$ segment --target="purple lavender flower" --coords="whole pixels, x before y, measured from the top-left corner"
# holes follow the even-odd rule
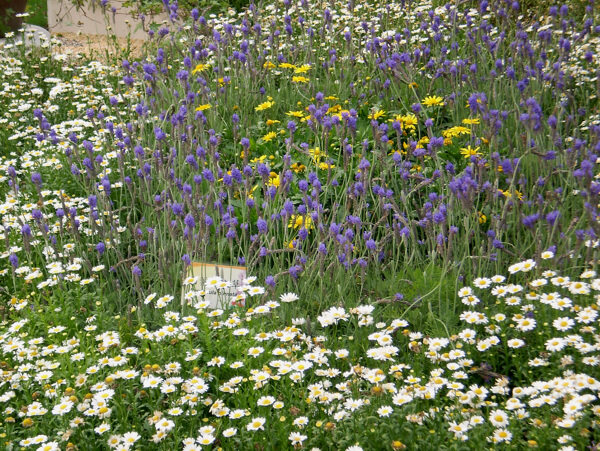
[[[549,225],[553,226],[560,215],[560,211],[556,210],[547,214],[545,218]]]
[[[195,225],[196,225],[194,217],[190,214],[189,213],[185,216],[184,220],[184,224],[191,229],[194,229]]]
[[[106,248],[104,242],[99,242],[96,246],[95,248],[97,252],[101,255],[105,252]]]
[[[265,279],[265,283],[266,285],[271,287],[275,287],[276,284],[275,279],[272,275],[268,275]]]
[[[183,215],[183,207],[182,205],[177,203],[173,203],[171,206],[172,211],[176,216],[180,216]]]
[[[35,184],[37,188],[40,188],[42,185],[42,179],[41,174],[37,173],[39,172],[34,172],[31,176],[31,181]]]
[[[289,268],[289,273],[292,278],[296,280],[297,278],[298,280],[299,275],[302,271],[303,270],[302,266],[298,265],[295,265]]]
[[[268,233],[267,232],[268,226],[267,228],[267,223],[263,218],[259,218],[257,221],[257,226],[259,233],[264,234]]]

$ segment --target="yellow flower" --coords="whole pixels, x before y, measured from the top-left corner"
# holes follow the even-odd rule
[[[197,111],[203,111],[211,108],[211,104],[204,104],[199,106],[194,110]]]
[[[332,114],[340,112],[342,108],[341,105],[337,104],[329,108],[326,114]]]
[[[478,212],[478,220],[480,224],[483,224],[487,222],[487,217],[482,212]]]
[[[283,62],[285,63],[283,63],[279,64],[279,68],[283,68],[296,69],[296,66],[292,64]]]
[[[429,97],[425,97],[422,101],[423,105],[428,106],[426,107],[433,106],[442,106],[444,105],[443,98],[438,96],[427,96]]]
[[[418,84],[416,82],[412,82],[408,84],[409,87],[414,88],[418,88]]]
[[[512,198],[513,197],[513,193],[507,190],[508,191],[504,191],[500,189],[498,189],[498,192],[502,194],[508,199]],[[520,192],[516,190],[515,189],[514,193],[519,200],[523,200],[523,194]]]
[[[254,164],[257,163],[261,163],[265,161],[267,157],[266,155],[262,155],[259,157],[252,159],[254,160],[249,161]]]
[[[327,157],[327,156],[326,152],[322,151],[321,151],[319,147],[315,147],[317,148],[309,149],[308,151],[312,158],[315,163],[319,163],[321,159]]]
[[[479,118],[475,118],[471,119],[469,118],[467,118],[462,120],[462,123],[466,125],[476,125],[480,124],[480,120]]]
[[[299,163],[295,163],[290,166],[290,167],[295,173],[303,172],[306,168],[307,167]]]
[[[255,111],[262,111],[271,108],[274,104],[274,102],[272,101],[267,101],[260,104],[256,107],[255,106]]]
[[[466,148],[461,148],[461,153],[464,157],[468,159],[472,156],[478,156],[482,155],[479,152],[480,147],[477,147],[473,149],[469,144]]]
[[[461,135],[470,134],[471,134],[471,130],[469,128],[462,126],[455,126],[443,131],[442,132],[442,136],[446,138],[447,137],[457,137]]]
[[[328,163],[322,162],[320,163],[319,164],[319,169],[323,170],[327,170],[335,168],[335,165],[330,164]]]
[[[388,154],[391,156],[393,156],[395,154],[403,155],[407,155],[407,151],[405,150],[395,149],[397,150],[393,150]]]
[[[371,114],[368,115],[368,119],[375,120],[385,115],[386,114],[384,110],[377,110],[379,109],[372,111]]]
[[[304,227],[308,230],[314,227],[311,216],[305,215],[306,216],[300,215],[292,215],[288,223],[288,228],[292,228],[296,229],[300,227],[304,224]]]
[[[248,193],[247,197],[251,198],[251,199],[255,198],[253,196],[254,191],[256,191],[259,187],[259,185],[254,185],[256,186],[253,186],[250,193]]]
[[[338,117],[341,121],[343,118],[344,113],[349,114],[349,110],[348,110],[343,109],[337,112],[337,113],[332,115],[332,117]]]
[[[268,61],[263,64],[263,68],[265,68],[269,70],[275,68],[276,66],[276,65],[269,61]]]
[[[393,120],[398,121],[401,123],[403,129],[406,130],[415,130],[418,120],[417,118],[414,114],[410,113],[406,115],[396,115]]]
[[[266,121],[266,125],[269,126],[279,123],[281,122],[278,120],[273,120],[269,119]]]
[[[299,74],[305,73],[311,69],[311,67],[309,64],[305,64],[303,65],[294,69],[294,73]]]
[[[279,187],[280,183],[280,178],[278,174],[274,172],[270,172],[268,186],[270,186]]]
[[[292,78],[292,82],[295,83],[307,83],[311,80],[310,79],[303,76],[293,76]]]
[[[268,142],[272,140],[277,137],[277,133],[275,132],[269,132],[261,138],[264,142]]]
[[[425,145],[429,143],[429,137],[427,136],[423,136],[417,143],[417,148],[424,148],[424,144]]]
[[[286,115],[299,118],[302,118],[304,114],[303,111],[288,111],[286,114]]]
[[[209,68],[211,66],[207,64],[198,64],[192,71],[192,75],[197,74],[195,73],[201,72]]]

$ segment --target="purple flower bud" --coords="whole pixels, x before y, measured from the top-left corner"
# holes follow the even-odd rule
[[[257,221],[257,226],[259,233],[264,234],[268,233],[267,232],[267,223],[263,218],[259,218]]]
[[[215,180],[214,175],[210,169],[206,168],[205,168],[202,173],[204,179],[211,183],[215,182],[213,181]]]
[[[298,233],[298,236],[300,240],[305,241],[308,236],[308,231],[305,227],[301,227]]]
[[[32,216],[34,220],[38,221],[42,220],[43,216],[42,212],[38,209],[33,209],[31,213]]]
[[[182,205],[177,203],[173,203],[171,207],[173,214],[175,214],[177,216],[181,216],[183,213],[183,207]]]
[[[13,268],[17,268],[19,264],[19,260],[17,255],[15,253],[11,253],[9,256],[9,261]]]
[[[161,141],[165,139],[166,138],[166,134],[158,127],[154,128],[155,138],[157,141]]]
[[[186,155],[185,162],[190,165],[195,169],[197,170],[199,167],[197,162],[193,154]]]
[[[96,246],[95,248],[97,252],[101,255],[105,252],[106,248],[104,242],[99,242]]]
[[[140,268],[136,265],[135,264],[132,268],[132,273],[134,277],[138,277],[141,276],[142,272]]]
[[[559,13],[563,17],[568,15],[568,11],[569,9],[567,4],[564,4],[560,6]]]
[[[42,183],[42,179],[41,174],[37,173],[39,172],[35,172],[31,175],[31,179],[32,181],[38,188],[41,187]]]
[[[294,279],[297,279],[299,275],[302,271],[303,269],[302,267],[298,265],[295,265],[289,268],[289,272],[290,276]]]
[[[110,182],[108,178],[104,178],[101,183],[103,188],[106,195],[109,196],[111,191],[111,186]]]
[[[373,239],[370,239],[366,241],[365,245],[367,248],[368,249],[373,251],[374,249],[375,251],[377,246],[376,243]]]
[[[196,224],[194,218],[191,214],[188,213],[185,217],[184,220],[184,224],[191,229],[193,229],[194,228]]]
[[[275,279],[272,275],[268,275],[265,279],[265,283],[266,285],[271,287],[275,287],[276,284]]]
[[[259,163],[256,168],[258,173],[263,177],[268,177],[270,173],[270,169],[269,169],[268,165],[262,164],[264,163]]]
[[[559,213],[558,209],[547,214],[545,220],[552,226],[553,226],[560,215],[560,211]]]

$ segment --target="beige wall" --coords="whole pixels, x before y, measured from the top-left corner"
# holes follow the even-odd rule
[[[87,5],[78,9],[68,0],[47,0],[49,29],[52,33],[69,32],[74,33],[81,32],[87,34],[106,34],[107,30],[105,16],[100,5],[93,8]],[[147,38],[147,32],[143,30],[139,19],[133,16],[129,9],[122,6],[123,0],[110,0],[109,5],[116,7],[115,22],[113,22],[113,14],[108,10],[109,24],[112,30],[117,36],[124,37],[131,33],[131,38],[143,39]],[[169,19],[165,13],[155,16],[145,18],[146,31],[149,22],[160,23]]]

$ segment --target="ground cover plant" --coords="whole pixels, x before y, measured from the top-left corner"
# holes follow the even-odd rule
[[[598,299],[600,279],[597,275],[600,134],[598,61],[600,26],[598,8],[592,3],[575,12],[557,3],[536,19],[523,14],[517,1],[434,6],[427,2],[314,2],[285,0],[251,5],[243,12],[181,14],[176,2],[166,2],[172,23],[152,31],[145,58],[135,60],[128,56],[102,63],[62,54],[56,41],[31,50],[10,42],[0,54],[0,141],[1,297],[1,438],[6,449],[395,449],[453,449],[488,448],[594,449],[600,440]],[[188,273],[193,261],[246,265],[250,275],[231,297],[227,280],[198,280]],[[211,309],[205,296],[210,289],[220,291],[224,308]]]

